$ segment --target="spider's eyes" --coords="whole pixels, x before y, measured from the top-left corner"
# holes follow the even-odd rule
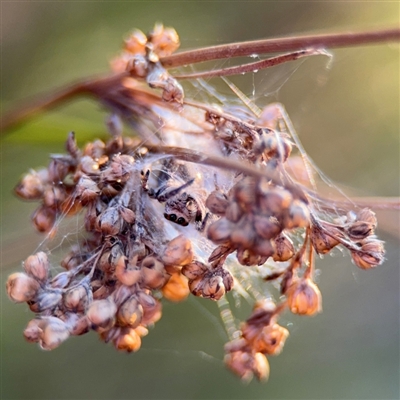
[[[177,224],[184,226],[187,226],[188,224],[186,220],[182,217],[180,217],[177,221],[176,220]]]
[[[168,219],[173,222],[176,222],[177,218],[178,217],[174,214],[170,214],[169,216],[168,214]]]

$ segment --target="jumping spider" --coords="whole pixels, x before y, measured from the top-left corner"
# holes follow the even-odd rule
[[[206,194],[204,190],[193,189],[190,194],[185,189],[189,187],[195,182],[195,178],[188,179],[186,168],[182,177],[186,182],[182,184],[176,179],[171,179],[171,175],[165,171],[166,164],[163,168],[157,171],[153,169],[152,173],[156,175],[156,180],[158,185],[156,189],[148,188],[148,182],[150,175],[150,170],[142,171],[142,186],[149,196],[156,199],[161,203],[165,203],[164,217],[168,220],[182,226],[187,226],[191,223],[195,224],[197,230],[203,231],[208,218],[208,213],[206,212],[205,203]]]

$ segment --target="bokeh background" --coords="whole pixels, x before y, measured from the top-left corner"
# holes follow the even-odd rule
[[[93,101],[82,99],[49,112],[10,132],[1,141],[1,364],[0,398],[5,399],[342,399],[399,399],[399,214],[395,212],[380,213],[382,224],[378,233],[387,243],[387,261],[374,271],[359,271],[351,262],[350,257],[339,252],[318,262],[320,270],[319,284],[323,295],[324,313],[313,318],[297,318],[285,313],[283,320],[292,332],[281,355],[270,359],[271,375],[267,385],[256,382],[245,385],[223,367],[223,327],[218,321],[218,308],[209,301],[191,298],[183,304],[164,304],[163,317],[144,340],[142,349],[137,354],[122,354],[99,342],[95,334],[70,339],[54,352],[45,352],[24,341],[21,331],[32,316],[25,305],[14,305],[6,298],[4,286],[7,275],[21,268],[20,262],[35,250],[43,238],[35,233],[28,219],[35,205],[21,202],[12,195],[12,189],[22,173],[33,167],[47,165],[48,154],[61,152],[68,131],[75,130],[79,141],[105,135],[105,112]],[[1,2],[2,45],[1,74],[2,112],[6,111],[32,96],[61,86],[79,78],[108,71],[108,60],[119,50],[122,36],[135,27],[147,31],[158,21],[175,28],[185,49],[215,44],[303,33],[332,32],[399,26],[399,4],[394,2],[154,1],[75,1]],[[306,150],[324,172],[351,193],[376,196],[399,196],[399,44],[333,50],[334,57],[329,67],[325,58],[319,57],[232,79],[260,107],[273,101],[285,104]],[[216,79],[209,82],[227,96],[230,91]],[[245,316],[248,309],[234,311]]]

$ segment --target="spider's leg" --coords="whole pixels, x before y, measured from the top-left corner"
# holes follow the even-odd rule
[[[157,198],[160,202],[164,202],[166,201],[180,192],[184,189],[192,184],[194,184],[193,183],[195,179],[193,178],[187,182],[182,185],[167,192],[168,193],[158,194],[158,193],[162,193],[162,191],[158,191],[157,193]]]

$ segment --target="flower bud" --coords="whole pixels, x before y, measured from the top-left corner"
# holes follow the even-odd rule
[[[362,240],[366,238],[374,233],[374,229],[373,225],[367,222],[361,221],[356,221],[347,226],[346,231],[346,232],[350,239],[355,240]]]
[[[254,221],[254,228],[256,233],[260,236],[265,239],[271,239],[277,236],[282,230],[281,225],[278,220],[274,217],[261,216],[257,216]]]
[[[311,316],[322,311],[322,303],[321,294],[317,286],[311,281],[312,280],[308,278],[294,281],[288,289],[286,293],[288,305],[292,313],[302,315],[307,315]]]
[[[97,221],[97,230],[101,232],[105,235],[109,235],[114,236],[120,233],[123,225],[123,221],[119,214],[117,209],[114,207],[109,207],[98,216]]]
[[[30,173],[26,174],[22,179],[15,189],[15,193],[20,197],[25,200],[38,200],[42,198],[44,191],[45,184],[47,181],[47,176],[45,180],[43,175],[43,173],[38,172],[31,170]],[[46,171],[46,175],[48,175],[47,170]]]
[[[285,219],[285,227],[288,229],[292,229],[305,227],[309,226],[310,222],[310,214],[307,205],[303,202],[299,200],[294,200],[289,209],[287,215]]]
[[[68,310],[74,312],[85,312],[91,299],[91,296],[89,298],[89,289],[83,285],[76,286],[77,287],[70,289],[64,293],[63,298],[64,307]],[[91,295],[91,291],[90,294]]]
[[[292,194],[288,190],[276,188],[269,188],[263,192],[260,199],[260,208],[264,214],[271,215],[281,215],[283,211],[289,208],[292,203],[293,199]]]
[[[78,314],[74,312],[70,312],[72,313],[66,313],[65,315],[65,319],[63,318],[68,330],[71,335],[76,336],[82,335],[88,332],[89,330],[89,322],[86,316],[82,314]]]
[[[162,314],[162,307],[161,303],[152,296],[143,292],[139,292],[138,296],[138,300],[140,304],[141,304],[143,308],[143,312],[142,325],[147,325],[152,324],[156,322],[161,318]]]
[[[171,55],[174,51],[178,49],[180,45],[179,37],[175,29],[171,28],[166,28],[161,24],[156,24],[153,30],[149,35],[149,40],[153,46],[155,52],[160,58],[165,57]]]
[[[164,286],[167,281],[169,277],[165,270],[164,265],[158,260],[153,256],[148,256],[142,261],[141,268],[141,274],[143,285],[148,288],[153,289],[159,289]]]
[[[49,275],[49,263],[48,258],[46,253],[42,252],[39,252],[34,255],[29,256],[24,263],[24,268],[26,273],[38,280],[44,282],[48,279]]]
[[[383,242],[376,239],[371,238],[363,241],[360,251],[351,251],[351,255],[353,260],[356,265],[362,269],[368,269],[373,268],[383,263],[385,250],[384,249]]]
[[[229,202],[225,194],[224,194],[218,190],[214,190],[216,191],[211,192],[209,196],[208,196],[205,204],[207,208],[211,211],[211,213],[221,216],[223,216],[224,215],[229,204]]]
[[[274,324],[263,327],[258,336],[255,339],[253,345],[253,349],[258,352],[265,354],[278,355],[282,351],[285,341],[289,334],[289,331],[285,328],[277,324]]]
[[[51,310],[57,307],[61,302],[62,298],[62,294],[57,290],[55,291],[41,291],[38,295],[36,299],[34,304],[30,305],[31,310],[37,313],[41,313],[47,310]]]
[[[166,265],[170,265],[183,266],[192,262],[193,258],[193,251],[191,241],[184,236],[180,235],[170,241],[165,249],[161,258],[162,262]]]
[[[44,320],[42,319],[32,319],[28,324],[24,331],[24,336],[27,341],[32,343],[39,342],[42,331]]]
[[[275,254],[275,250],[270,240],[261,238],[257,238],[252,249],[252,251],[260,256],[265,257],[269,257]]]
[[[195,261],[185,266],[182,269],[182,274],[191,280],[195,279],[199,277],[204,277],[205,273],[209,271],[209,269],[206,264],[203,263],[199,261]]]
[[[34,212],[31,218],[33,223],[36,230],[40,232],[49,232],[53,227],[55,223],[56,219],[56,214],[55,210],[44,206],[41,206]]]
[[[39,283],[34,279],[23,273],[14,273],[8,277],[6,284],[7,293],[10,299],[18,303],[23,302],[34,300],[37,295],[39,288]]]
[[[259,380],[266,381],[269,376],[269,364],[267,358],[263,354],[259,353],[254,354],[246,351],[235,351],[229,353],[225,356],[224,361],[228,368],[230,369],[244,381],[249,382],[252,378],[254,374]]]
[[[146,53],[145,48],[147,42],[147,38],[145,34],[141,31],[137,29],[135,29],[124,42],[124,47],[126,51],[134,55],[140,54],[143,55]]]
[[[83,205],[84,205],[96,199],[100,195],[101,191],[95,181],[93,181],[90,177],[85,174],[82,174],[77,184],[75,189],[75,193],[80,199]]]
[[[227,208],[226,209],[225,215],[226,219],[234,223],[238,222],[242,216],[243,214],[243,212],[240,206],[237,202],[231,202]]]
[[[246,217],[242,217],[242,218],[234,227],[230,236],[231,242],[241,247],[246,248],[250,248],[255,240],[255,233],[252,225],[250,221]]]

